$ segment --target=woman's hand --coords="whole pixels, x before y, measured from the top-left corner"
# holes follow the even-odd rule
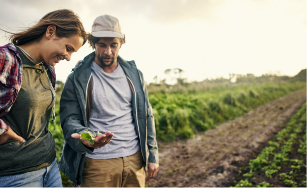
[[[8,131],[1,135],[0,136],[0,144],[2,144],[6,142],[6,141],[10,139],[15,140],[21,142],[25,142],[25,140],[21,137],[16,134],[11,128],[8,128]]]

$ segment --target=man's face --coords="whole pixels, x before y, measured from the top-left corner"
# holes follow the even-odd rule
[[[107,67],[113,65],[111,64],[117,63],[117,58],[119,50],[121,46],[121,42],[119,38],[114,38],[107,37],[103,38],[99,38],[101,39],[96,43],[95,44],[95,58],[100,62],[103,67]]]

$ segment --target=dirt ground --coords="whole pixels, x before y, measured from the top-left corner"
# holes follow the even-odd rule
[[[259,107],[236,119],[221,124],[215,128],[198,135],[192,139],[170,143],[159,142],[160,157],[160,166],[158,174],[145,185],[151,187],[229,187],[239,173],[239,167],[247,163],[251,158],[255,158],[272,138],[285,126],[292,115],[297,112],[306,100],[306,88],[292,93]]]

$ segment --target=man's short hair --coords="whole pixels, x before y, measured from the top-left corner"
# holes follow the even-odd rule
[[[95,48],[95,44],[99,41],[101,37],[95,37],[91,34],[88,34],[88,41],[90,45],[94,50]],[[121,44],[124,44],[125,42],[125,37],[123,38],[117,38],[120,40]]]

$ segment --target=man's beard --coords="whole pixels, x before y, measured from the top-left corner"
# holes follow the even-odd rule
[[[103,66],[111,66],[114,62],[114,57],[112,57],[112,62],[111,60],[110,64],[105,64],[105,61],[104,63],[103,58],[110,58],[110,56],[101,56],[100,54],[96,53],[95,54],[98,60],[101,64]]]

